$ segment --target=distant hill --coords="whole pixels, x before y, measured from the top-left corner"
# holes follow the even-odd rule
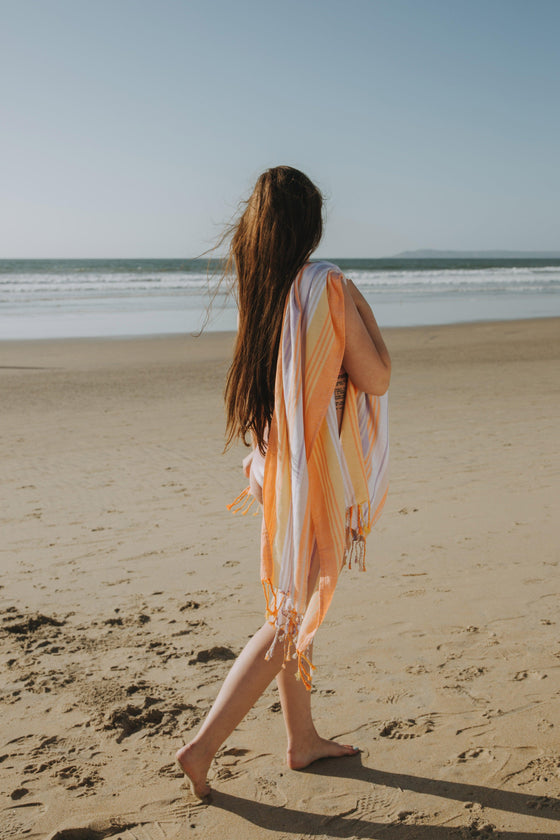
[[[405,251],[398,254],[393,258],[406,259],[515,259],[560,259],[560,251],[515,251],[499,250],[477,251],[451,251],[428,249],[420,249],[422,250]]]

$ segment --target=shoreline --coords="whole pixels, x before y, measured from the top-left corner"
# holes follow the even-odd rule
[[[113,308],[71,308],[65,312],[57,308],[34,313],[28,309],[10,313],[0,309],[0,336],[2,341],[74,338],[116,338],[195,334],[199,331],[208,314],[208,303],[201,300],[196,305],[188,304],[186,298],[175,299],[149,298],[130,301],[124,309],[117,311]],[[382,329],[498,322],[522,320],[537,320],[560,316],[560,296],[557,292],[525,293],[504,295],[500,293],[447,295],[434,292],[428,295],[412,294],[402,297],[397,293],[378,294],[365,287],[364,292]],[[222,301],[211,313],[205,332],[236,331],[236,309]]]
[[[75,343],[132,342],[136,341],[191,340],[209,336],[216,337],[233,337],[237,334],[235,330],[206,330],[198,335],[193,332],[164,332],[112,335],[22,338],[0,338],[0,349],[4,347],[26,346],[36,344]],[[533,323],[536,327],[542,322],[560,321],[560,315],[545,315],[523,318],[506,318],[478,319],[470,321],[460,321],[444,323],[416,324],[382,327],[383,333],[396,334],[400,332],[417,331],[436,329],[467,329],[471,327],[513,324],[526,324]]]

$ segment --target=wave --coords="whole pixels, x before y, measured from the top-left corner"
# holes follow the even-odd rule
[[[142,298],[180,296],[209,298],[217,291],[222,299],[228,292],[225,283],[218,289],[216,277],[200,270],[200,265],[192,266],[178,265],[172,268],[160,264],[135,266],[104,263],[93,270],[91,264],[77,262],[70,266],[60,263],[31,267],[23,261],[17,266],[2,263],[0,267],[0,304],[44,304],[60,302],[113,300],[117,298]],[[471,267],[406,267],[401,264],[397,267],[386,268],[347,266],[345,271],[365,292],[378,295],[401,296],[433,294],[555,293],[560,292],[560,265]]]

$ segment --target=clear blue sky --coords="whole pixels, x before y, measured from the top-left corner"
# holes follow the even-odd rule
[[[303,169],[327,195],[327,229],[319,254],[337,257],[382,256],[413,248],[560,250],[560,0],[191,0],[0,0],[1,129],[0,136],[0,257],[193,257],[209,246],[264,168],[284,162]]]

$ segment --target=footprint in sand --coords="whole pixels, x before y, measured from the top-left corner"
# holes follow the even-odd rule
[[[378,699],[382,702],[394,705],[404,698],[410,696],[409,692],[403,691],[398,691],[394,693]],[[371,691],[368,686],[368,693],[371,693]]]
[[[257,801],[275,807],[284,807],[287,803],[288,799],[283,790],[279,787],[277,782],[269,777],[259,776],[255,779],[256,793],[255,797]]]
[[[459,681],[470,681],[486,673],[487,669],[485,667],[473,665],[463,669],[457,674],[456,679]]]
[[[216,769],[214,774],[210,781],[213,779],[221,781],[228,781],[236,779],[247,774],[247,771],[234,765],[229,765],[225,766],[221,766]]]
[[[492,824],[483,822],[480,818],[476,817],[470,820],[468,826],[465,827],[466,835],[468,837],[479,838],[479,840],[491,840],[497,836],[495,832],[496,827]]]
[[[360,820],[365,819],[373,819],[377,820],[381,817],[385,818],[389,814],[395,812],[402,798],[402,791],[394,788],[389,788],[379,787],[375,792],[362,796],[358,799],[354,808],[348,812],[348,815]]]
[[[325,818],[339,818],[349,816],[355,817],[366,816],[366,811],[362,814],[358,814],[359,800],[357,801],[355,794],[344,792],[337,793],[332,789],[328,793],[302,797],[297,800],[297,809],[303,812],[311,812],[323,815],[323,820],[326,822]],[[306,839],[312,835],[303,835]]]
[[[560,812],[560,800],[547,796],[539,796],[527,802],[527,807],[536,810],[551,810],[556,812]]]
[[[184,774],[175,761],[162,765],[158,771],[158,775],[172,778],[185,779]]]
[[[122,835],[122,840],[163,840],[167,838],[181,838],[189,836],[189,829],[197,828],[196,821],[202,811],[206,810],[208,803],[204,803],[199,800],[191,801],[182,794],[177,797],[153,801],[141,806],[138,813],[140,823]]]
[[[466,763],[473,760],[480,759],[485,759],[491,761],[494,759],[493,754],[487,749],[480,747],[471,748],[464,751],[458,755],[457,760],[460,763]]]
[[[189,660],[189,665],[199,663],[206,663],[212,660],[232,660],[236,658],[236,654],[229,648],[222,646],[216,646],[209,649],[205,649],[198,651],[195,658]]]
[[[505,777],[504,781],[515,778],[518,785],[522,786],[536,782],[554,783],[558,784],[560,780],[560,755],[551,755],[547,756],[543,756],[533,759],[523,768],[517,771],[512,772]]]
[[[525,670],[521,670],[514,675],[513,680],[516,681],[522,681],[528,679],[534,679],[541,680],[547,678],[547,674],[542,672],[533,671]]]
[[[433,731],[435,724],[431,717],[423,716],[423,719],[407,719],[403,720],[399,719],[392,720],[384,724],[379,732],[380,736],[394,739],[405,740],[423,736]]]
[[[181,611],[189,610],[193,609],[194,610],[199,609],[200,605],[201,604],[193,600],[189,600],[178,609]]]
[[[67,765],[57,770],[54,775],[68,791],[78,791],[77,795],[82,796],[95,793],[95,788],[104,781],[103,779],[95,768],[89,768],[79,767],[75,765]]]
[[[405,671],[410,674],[414,675],[418,675],[425,674],[429,673],[428,669],[422,664],[417,664],[413,665],[406,666]]]
[[[425,811],[400,810],[392,824],[395,825],[409,825],[416,826],[428,823],[429,822],[433,822],[436,815],[434,814],[430,814]]]
[[[16,803],[2,812],[2,836],[3,840],[19,840],[19,838],[27,836],[31,834],[32,827],[39,816],[47,810],[45,805],[39,801],[26,802]]]
[[[197,707],[181,702],[165,701],[146,695],[143,702],[129,703],[123,706],[118,706],[106,715],[101,727],[102,729],[116,732],[116,742],[120,743],[126,738],[136,733],[141,733],[148,736],[161,735],[171,735],[179,730],[184,731],[191,729],[200,722],[201,715]]]
[[[29,782],[30,777],[43,775],[49,773],[50,777],[69,791],[76,791],[76,796],[85,796],[96,792],[96,787],[104,782],[95,761],[90,761],[98,754],[93,746],[80,738],[63,738],[56,736],[41,736],[34,747],[21,754],[23,758],[29,762],[23,768],[23,772]],[[68,763],[75,759],[78,753],[80,757],[79,763],[74,764]],[[87,752],[87,759],[83,758]]]

